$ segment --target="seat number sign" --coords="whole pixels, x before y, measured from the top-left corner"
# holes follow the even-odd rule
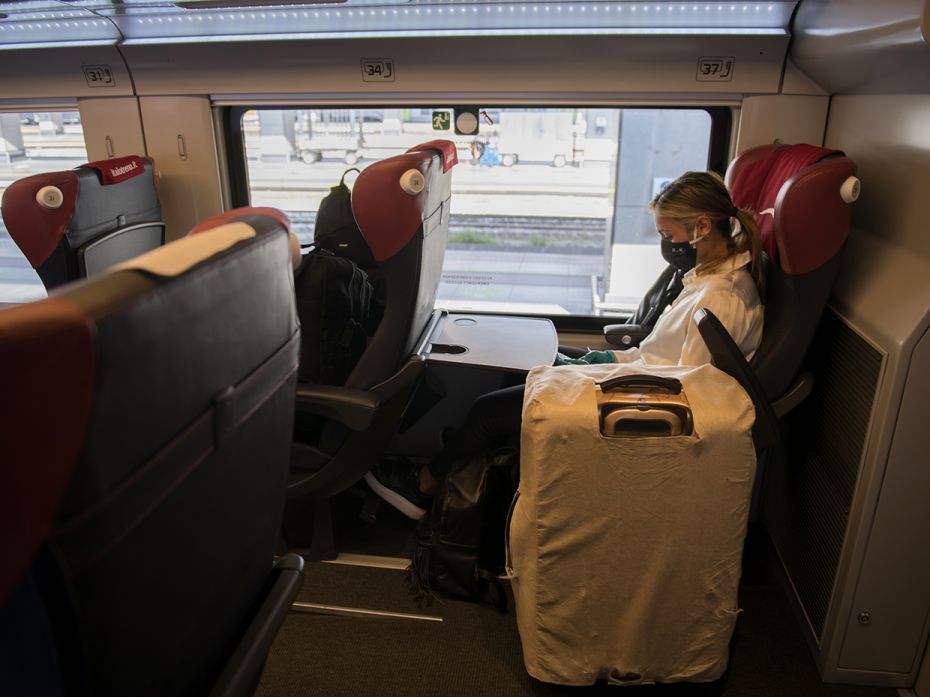
[[[698,59],[696,81],[709,81],[728,82],[732,80],[733,73],[735,65],[735,57],[731,56],[703,56]]]
[[[370,58],[361,60],[362,77],[363,81],[371,82],[395,81],[395,72],[393,59],[383,58]]]
[[[115,84],[114,76],[109,65],[85,65],[83,70],[88,87],[113,87]]]

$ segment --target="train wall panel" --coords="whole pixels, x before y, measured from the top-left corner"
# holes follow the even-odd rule
[[[815,376],[814,389],[810,397],[789,415],[783,425],[785,447],[766,469],[764,510],[766,523],[817,640],[823,636],[828,609],[839,566],[855,484],[859,474],[883,356],[829,309],[823,317],[809,353],[807,366]]]
[[[831,488],[844,495],[840,506],[807,507],[815,517],[804,525],[836,531],[838,509],[847,516],[833,582],[821,572],[782,558],[808,620],[820,672],[826,681],[913,687],[929,630],[930,570],[930,511],[923,502],[928,485],[925,454],[930,446],[924,421],[930,354],[925,338],[930,327],[930,245],[925,230],[930,207],[926,194],[930,181],[930,137],[925,126],[930,115],[930,95],[861,95],[832,97],[824,145],[845,151],[859,166],[863,194],[853,207],[853,232],[843,252],[842,265],[831,299],[832,310],[862,342],[884,356],[867,427],[851,423],[859,402],[849,399],[849,429],[833,428],[836,445],[830,457],[842,457],[856,433],[864,427],[863,453],[857,476],[850,478],[848,470],[822,464]],[[861,369],[844,378],[818,376],[819,388],[841,396],[866,379],[867,371]],[[813,580],[817,588],[831,587],[826,609],[821,595],[805,598],[805,584]],[[779,504],[789,511],[796,501],[784,487]],[[832,350],[819,339],[811,353]]]
[[[849,615],[846,620],[847,629],[839,659],[839,668],[913,675],[923,651],[930,600],[930,515],[927,505],[927,493],[930,489],[930,469],[927,465],[930,440],[926,417],[926,399],[930,391],[930,338],[925,333],[912,355],[904,392],[881,487],[881,492]]]
[[[857,163],[863,184],[861,197],[852,208],[855,227],[886,240],[893,246],[930,260],[930,237],[927,233],[927,222],[930,218],[930,141],[930,94],[917,95],[885,95],[837,96],[832,98],[826,145],[845,150]],[[898,297],[897,303],[886,303],[892,308],[902,301],[908,303],[906,289],[892,286],[888,289]]]
[[[141,112],[148,152],[155,162],[158,191],[167,228],[166,240],[181,238],[194,224],[223,211],[223,200],[214,126],[209,98],[201,97],[147,97],[140,99]]]
[[[5,100],[27,101],[32,99],[129,96],[133,94],[133,84],[119,50],[114,46],[74,46],[70,47],[49,47],[0,51],[0,83],[3,87],[1,96]]]
[[[910,94],[927,92],[930,70],[930,0],[805,0],[800,3],[793,24],[794,39],[791,49],[791,60],[805,73],[832,94]]]
[[[89,161],[131,155],[146,155],[146,149],[138,100],[135,96],[123,98],[89,98],[79,99],[78,104]]]
[[[519,95],[552,93],[625,94],[649,95],[774,93],[778,91],[789,36],[781,31],[748,36],[672,34],[636,35],[465,37],[385,39],[339,39],[187,44],[162,46],[129,42],[121,49],[133,73],[138,95],[197,94],[225,95],[296,94],[362,95],[374,99],[397,94],[448,95],[466,102],[492,94]],[[391,60],[391,75],[369,76],[363,66],[366,59]],[[718,59],[722,67],[715,78],[703,74],[701,59]]]
[[[780,95],[759,95],[745,98],[742,103],[736,149],[737,154],[756,146],[769,144],[777,140],[786,143],[807,143],[815,145],[822,145],[829,103],[829,98],[824,96]]]

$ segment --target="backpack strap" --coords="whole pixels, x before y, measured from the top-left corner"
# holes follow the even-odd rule
[[[344,180],[347,175],[351,172],[355,172],[361,175],[361,170],[355,167],[351,167],[344,171],[340,180],[339,186],[345,186]]]

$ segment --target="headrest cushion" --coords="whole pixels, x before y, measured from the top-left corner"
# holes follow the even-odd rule
[[[432,151],[438,151],[441,156],[443,164],[443,173],[447,172],[458,163],[456,146],[453,141],[439,139],[427,142],[414,146],[407,151],[408,153]]]
[[[816,198],[828,196],[832,190],[832,183],[818,177],[800,177],[799,175],[829,156],[843,154],[838,151],[805,144],[791,145],[770,145],[748,150],[735,159],[728,169],[726,178],[735,206],[756,212],[764,251],[788,273],[802,273],[796,269],[812,270],[827,260],[822,257],[830,250],[834,253],[838,250],[836,239],[844,240],[848,230],[848,204],[842,203],[847,217],[845,229],[817,228],[812,222],[823,219],[818,215]],[[840,221],[842,212],[838,209],[828,216],[830,220]],[[793,223],[787,226],[782,219],[787,215]],[[794,189],[799,185],[805,187],[803,191]],[[836,197],[838,201],[839,188],[837,184]]]
[[[433,211],[426,209],[430,200],[429,194],[434,178],[450,176],[449,169],[457,162],[453,142],[441,140],[416,146],[406,153],[385,159],[366,167],[356,180],[352,194],[352,210],[361,231],[376,261],[385,262],[406,247],[424,221]],[[417,172],[421,175],[414,183],[410,175]]]
[[[288,232],[290,238],[291,258],[294,270],[301,264],[300,243],[296,236],[291,230],[291,224],[289,218],[283,211],[270,207],[240,207],[211,217],[199,223],[188,232],[186,237],[194,236],[248,216],[267,216],[281,224]]]
[[[56,249],[64,236],[73,218],[78,191],[78,176],[71,170],[34,175],[14,182],[4,192],[0,206],[4,223],[11,237],[34,268],[39,268]],[[46,207],[37,200],[37,194],[47,187],[53,187],[61,192],[61,205],[54,207]]]
[[[255,229],[243,222],[232,222],[194,236],[185,237],[112,267],[108,271],[139,270],[159,276],[168,277],[180,275],[197,264],[233,246],[238,242],[256,236]]]

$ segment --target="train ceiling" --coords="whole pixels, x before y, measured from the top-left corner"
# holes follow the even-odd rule
[[[0,48],[81,45],[124,45],[146,43],[190,43],[228,40],[501,35],[594,34],[782,34],[787,30],[797,1],[726,1],[674,2],[666,0],[518,0],[507,2],[484,0],[328,0],[313,2],[293,0],[181,0],[176,2],[144,0],[0,0]]]

